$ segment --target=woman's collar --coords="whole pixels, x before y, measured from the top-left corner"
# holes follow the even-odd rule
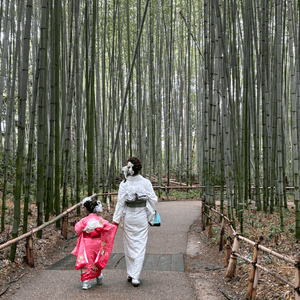
[[[132,180],[140,178],[141,176],[142,175],[138,174],[134,176],[128,176],[127,178],[128,180]]]

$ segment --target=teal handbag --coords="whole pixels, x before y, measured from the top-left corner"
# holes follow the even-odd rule
[[[155,212],[155,216],[153,225],[149,223],[151,227],[152,226],[161,226],[161,218],[158,212],[156,210]]]

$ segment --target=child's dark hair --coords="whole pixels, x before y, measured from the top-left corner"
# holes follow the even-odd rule
[[[142,164],[140,159],[136,157],[130,157],[129,159],[128,157],[127,163],[130,162],[133,164],[132,170],[134,171],[134,175],[137,175],[142,168]]]
[[[95,210],[95,208],[98,204],[97,200],[93,198],[94,199],[89,200],[91,201],[86,201],[83,206],[87,209],[89,213],[93,213]]]

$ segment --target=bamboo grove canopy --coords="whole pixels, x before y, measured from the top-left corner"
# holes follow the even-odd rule
[[[299,32],[300,5],[298,1],[268,0],[184,0],[169,1],[161,0],[0,0],[0,88],[1,160],[2,204],[1,231],[5,226],[5,211],[9,182],[13,179],[14,212],[13,237],[17,237],[21,214],[23,218],[23,232],[27,231],[28,204],[34,193],[38,212],[38,226],[49,219],[50,213],[58,214],[71,203],[79,202],[82,195],[116,188],[116,178],[121,177],[120,171],[129,156],[139,156],[143,162],[143,174],[156,175],[160,186],[164,175],[169,181],[172,176],[191,185],[194,181],[205,186],[205,196],[208,203],[215,203],[215,185],[221,185],[221,209],[226,194],[229,217],[241,219],[252,190],[257,209],[271,212],[278,206],[281,216],[280,228],[284,231],[283,210],[287,205],[286,186],[294,187],[296,237],[300,239],[299,193],[300,87]],[[21,213],[21,202],[25,203]]]

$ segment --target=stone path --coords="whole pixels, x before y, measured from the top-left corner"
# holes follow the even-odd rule
[[[143,270],[162,271],[167,271],[184,272],[184,266],[183,255],[181,254],[164,255],[146,254],[143,267]],[[50,266],[45,270],[74,270],[74,266],[76,262],[76,258],[73,254],[68,254],[65,258]],[[105,268],[106,270],[110,269],[125,270],[126,268],[126,263],[124,253],[112,253],[108,262]]]
[[[172,202],[160,202],[157,207],[162,219],[162,227],[150,227],[145,261],[140,280],[141,284],[138,288],[134,288],[131,284],[126,281],[126,273],[122,235],[122,229],[118,230],[116,237],[112,255],[107,266],[103,272],[104,276],[104,284],[98,287],[94,281],[90,290],[81,290],[80,277],[80,273],[74,270],[75,260],[75,256],[69,255],[60,261],[51,266],[47,270],[34,272],[31,277],[24,278],[23,288],[13,295],[12,299],[16,300],[37,299],[101,299],[154,299],[191,300],[196,299],[194,292],[184,272],[184,263],[183,256],[186,252],[188,247],[188,232],[190,225],[200,216],[200,203],[196,201],[176,201]]]

